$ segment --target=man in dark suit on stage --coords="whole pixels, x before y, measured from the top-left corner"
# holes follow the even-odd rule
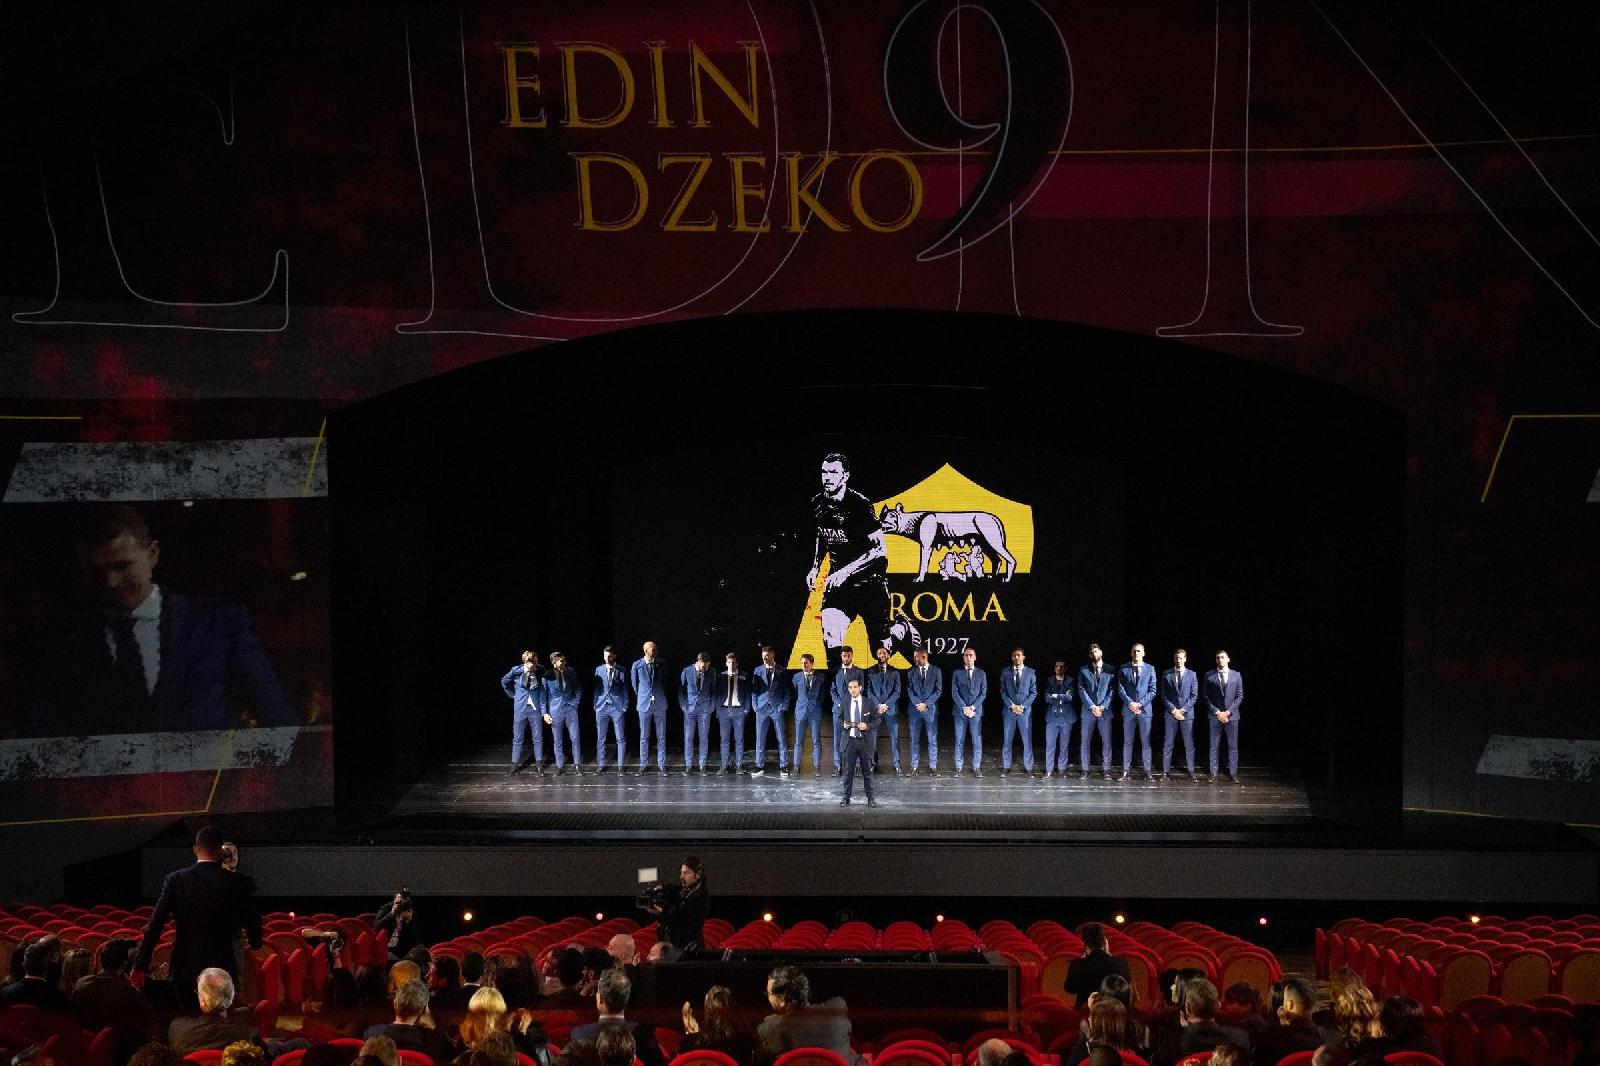
[[[708,750],[710,723],[716,707],[715,676],[710,668],[710,656],[705,652],[699,652],[694,663],[682,670],[678,685],[678,702],[684,718],[684,746],[685,770],[691,772],[705,772]]]
[[[769,644],[761,648],[762,662],[754,671],[752,677],[753,699],[756,715],[753,777],[763,776],[765,772],[764,757],[768,730],[775,732],[780,774],[783,778],[788,778],[788,758],[785,733],[785,720],[793,693],[788,674],[778,665],[774,650]]]
[[[1082,773],[1089,774],[1091,766],[1091,743],[1094,735],[1098,734],[1101,746],[1101,774],[1108,779],[1111,775],[1112,722],[1110,715],[1113,691],[1112,671],[1104,665],[1102,648],[1097,644],[1090,644],[1089,649],[1089,662],[1079,670],[1078,689],[1080,704],[1080,766]]]
[[[1203,687],[1203,699],[1207,713],[1211,716],[1210,737],[1209,779],[1215,781],[1219,767],[1219,748],[1225,735],[1227,739],[1229,760],[1228,778],[1238,785],[1238,729],[1243,693],[1242,675],[1229,668],[1230,658],[1224,649],[1216,653],[1216,669],[1207,673]]]
[[[954,758],[956,775],[960,776],[964,763],[964,741],[970,738],[972,750],[971,772],[974,777],[981,777],[982,747],[982,716],[987,693],[987,678],[976,666],[976,650],[968,646],[962,652],[963,664],[951,672],[950,683],[954,724]]]
[[[1194,671],[1189,671],[1186,666],[1186,649],[1179,648],[1174,653],[1174,667],[1163,675],[1159,700],[1165,720],[1163,743],[1162,775],[1170,775],[1175,739],[1181,734],[1185,753],[1188,777],[1193,780],[1195,772],[1195,755],[1193,733],[1195,704],[1198,696],[1198,682]]]
[[[833,675],[831,683],[833,726],[833,776],[839,776],[842,771],[841,757],[844,738],[841,727],[841,715],[847,696],[847,685],[852,680],[858,681],[865,690],[865,674],[854,661],[852,646],[844,645],[838,649],[840,667]]]
[[[1072,729],[1078,717],[1074,702],[1075,682],[1068,670],[1066,659],[1056,659],[1052,673],[1045,679],[1043,692],[1046,708],[1044,775],[1046,779],[1058,776],[1065,778],[1070,766],[1070,744]]]
[[[273,667],[255,636],[247,610],[236,603],[168,591],[154,581],[161,550],[140,512],[123,504],[102,510],[76,541],[82,579],[95,610],[67,632],[53,634],[38,660],[39,667],[30,692],[28,734],[40,736],[229,729],[248,723],[263,726],[288,726],[298,722]]]
[[[1121,779],[1126,779],[1132,772],[1132,762],[1136,738],[1140,747],[1141,769],[1145,777],[1149,778],[1152,770],[1150,733],[1157,687],[1155,668],[1144,662],[1145,648],[1141,643],[1134,643],[1130,650],[1130,661],[1119,669],[1117,679],[1117,691],[1123,705],[1122,717],[1123,739]]]
[[[919,767],[919,733],[925,733],[929,775],[937,775],[937,710],[943,687],[943,675],[938,667],[929,665],[927,649],[918,647],[913,654],[913,666],[906,674],[907,716],[909,724],[911,769],[914,775]]]
[[[872,784],[872,759],[876,746],[876,722],[878,714],[864,693],[860,681],[852,679],[848,682],[845,700],[841,715],[841,726],[845,735],[843,756],[844,774],[844,790],[840,806],[850,806],[855,775],[859,766],[862,774],[868,807],[876,807]]]
[[[1038,695],[1036,675],[1033,668],[1025,666],[1023,648],[1013,649],[1011,666],[1000,671],[999,684],[1004,722],[1002,761],[1004,776],[1010,777],[1012,773],[1012,757],[1016,733],[1021,734],[1025,774],[1031,775],[1033,771],[1032,711]]]
[[[655,733],[657,770],[661,774],[666,775],[666,753],[667,671],[657,658],[657,646],[654,641],[646,641],[642,648],[643,656],[632,664],[630,678],[640,730],[640,756],[637,773],[642,774],[648,765],[651,733]]]
[[[608,646],[603,649],[603,662],[594,670],[595,682],[592,699],[597,729],[597,773],[606,770],[606,750],[608,729],[614,735],[617,773],[625,771],[625,716],[630,701],[629,680],[618,661],[614,648]]]
[[[898,776],[904,776],[898,747],[899,729],[899,709],[902,687],[900,673],[889,665],[890,654],[888,648],[880,646],[875,652],[876,662],[866,673],[866,694],[881,725],[886,725],[890,744],[893,769]],[[874,749],[872,764],[874,773],[877,768],[877,753]]]
[[[192,848],[196,861],[192,866],[172,872],[164,879],[159,899],[147,925],[134,963],[132,981],[137,988],[142,985],[160,935],[169,917],[176,922],[176,935],[170,963],[170,977],[180,997],[189,1007],[197,1004],[196,981],[201,971],[213,967],[233,975],[238,966],[234,943],[239,930],[245,929],[250,947],[260,948],[262,932],[259,914],[250,898],[255,889],[252,879],[222,867],[222,834],[213,826],[204,826],[197,834]]]
[[[717,717],[719,729],[719,768],[723,774],[736,774],[743,765],[745,722],[752,705],[750,675],[739,669],[737,657],[732,651],[725,654],[725,670],[717,677]],[[733,763],[729,762],[731,743],[733,751]]]
[[[1090,994],[1099,990],[1102,982],[1107,975],[1115,974],[1125,979],[1130,975],[1125,959],[1108,954],[1104,927],[1097,923],[1088,923],[1080,929],[1079,934],[1085,946],[1084,956],[1070,962],[1064,981],[1064,991],[1075,999],[1075,1009],[1083,1011]]]
[[[793,674],[791,680],[795,701],[794,719],[795,723],[793,758],[795,774],[800,774],[804,737],[808,731],[811,738],[814,775],[820,774],[820,730],[824,701],[829,688],[823,673],[814,669],[815,657],[808,653],[801,656],[802,669]]]

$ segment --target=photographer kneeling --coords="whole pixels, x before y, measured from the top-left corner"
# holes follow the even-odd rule
[[[390,962],[405,958],[412,949],[424,945],[416,927],[414,902],[408,888],[403,888],[378,910],[374,918],[374,926],[381,933],[387,932],[387,952]]]
[[[709,911],[709,894],[701,861],[693,855],[683,860],[680,870],[680,883],[675,890],[665,886],[659,901],[650,905],[646,910],[658,916],[658,940],[668,942],[676,954],[703,946],[703,927]]]

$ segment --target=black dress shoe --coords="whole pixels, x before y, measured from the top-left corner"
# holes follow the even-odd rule
[[[1127,780],[1129,776],[1128,772],[1124,770],[1113,775],[1113,779],[1119,781],[1123,781]]]
[[[867,806],[870,808],[875,808],[879,806],[874,798],[869,797],[867,800]]]
[[[514,764],[507,772],[507,776],[515,776],[521,769],[520,765]]]
[[[1230,773],[1227,776],[1230,782],[1234,784],[1240,784],[1240,779],[1236,774]]]
[[[1211,783],[1215,781],[1215,775],[1208,773],[1200,773],[1197,779],[1203,783]]]
[[[832,771],[832,776],[841,776],[841,770],[838,768],[834,768]]]
[[[842,798],[839,803],[840,806],[850,806],[852,801],[848,798]]]
[[[536,763],[533,768],[534,775],[540,777],[545,776],[545,769],[542,763]]]
[[[895,767],[895,775],[898,777],[903,778],[907,776],[904,770],[899,767]]]
[[[976,768],[972,768],[970,771],[971,776],[975,778],[981,778],[982,776],[980,770]]]

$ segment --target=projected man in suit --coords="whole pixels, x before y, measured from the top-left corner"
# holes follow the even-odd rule
[[[1091,766],[1091,737],[1098,733],[1101,745],[1101,775],[1108,778],[1111,773],[1112,720],[1110,714],[1113,691],[1112,671],[1104,665],[1102,648],[1097,644],[1090,644],[1089,649],[1089,662],[1079,670],[1078,681],[1081,731],[1080,746],[1080,768],[1087,775]]]
[[[912,773],[916,774],[919,764],[919,733],[925,735],[929,775],[937,775],[937,706],[943,690],[943,676],[939,668],[929,664],[927,650],[919,647],[913,653],[913,666],[906,674],[905,683]]]
[[[548,712],[548,697],[545,690],[543,674],[539,667],[537,654],[530,649],[522,652],[520,664],[511,668],[501,679],[501,688],[513,704],[513,730],[510,774],[515,774],[525,767],[521,757],[525,736],[531,731],[533,755],[529,763],[537,767],[535,773],[542,773],[543,743],[543,726],[552,719]]]
[[[850,805],[856,770],[860,769],[869,807],[877,807],[873,794],[871,759],[876,746],[876,712],[870,698],[864,692],[860,680],[852,678],[847,684],[841,714],[841,719],[845,735],[844,750],[845,780],[841,807]]]
[[[1219,650],[1215,655],[1216,669],[1207,673],[1202,690],[1206,712],[1211,716],[1210,740],[1209,780],[1216,780],[1219,763],[1219,750],[1222,740],[1226,736],[1229,751],[1228,778],[1238,785],[1238,729],[1243,693],[1242,675],[1230,669],[1230,658],[1226,650]]]
[[[775,733],[780,774],[784,778],[788,778],[788,762],[786,749],[785,722],[793,692],[788,674],[777,663],[774,650],[769,644],[761,647],[762,663],[753,671],[752,684],[755,713],[755,745],[753,777],[764,776],[766,737],[769,729]]]
[[[1122,715],[1123,738],[1121,780],[1129,777],[1136,734],[1140,747],[1142,773],[1147,779],[1151,772],[1151,751],[1150,734],[1157,683],[1154,667],[1144,663],[1145,648],[1142,644],[1134,643],[1130,650],[1130,660],[1118,670],[1117,689],[1123,706]]]
[[[1016,734],[1020,732],[1021,736],[1025,772],[1031,776],[1033,769],[1033,754],[1031,732],[1031,714],[1038,695],[1035,671],[1025,665],[1025,653],[1020,647],[1012,651],[1012,664],[1000,671],[999,688],[1001,693],[1004,728],[1002,761],[1004,775],[1009,778],[1012,773],[1012,758]]]
[[[849,681],[853,680],[860,681],[865,688],[865,674],[854,662],[854,652],[852,646],[843,645],[838,650],[840,666],[833,676],[831,686],[833,729],[832,733],[833,753],[833,775],[838,776],[841,772],[841,753],[844,738],[841,727],[841,717]]]
[[[615,650],[609,645],[603,649],[603,661],[595,670],[595,684],[593,694],[593,704],[597,729],[597,772],[603,772],[607,767],[606,752],[608,727],[614,736],[617,773],[623,773],[625,766],[625,716],[629,703],[629,686],[626,674],[619,664]]]
[[[750,675],[738,668],[737,656],[731,651],[725,655],[725,670],[718,675],[717,710],[719,737],[720,770],[724,774],[735,774],[743,765],[745,724],[752,705]],[[729,763],[730,745],[734,754],[733,763]]]
[[[813,562],[806,579],[807,591],[815,591],[825,554],[830,568],[823,584],[821,619],[829,668],[842,664],[843,642],[850,623],[858,616],[863,619],[871,649],[887,643],[890,612],[884,534],[869,498],[847,487],[850,479],[849,460],[841,453],[831,453],[823,458],[820,471],[822,491],[812,498],[810,505],[815,527]]]
[[[898,747],[899,729],[899,708],[902,686],[900,673],[889,665],[890,654],[888,648],[880,646],[875,651],[877,663],[866,672],[866,693],[872,705],[880,727],[887,725],[893,768],[897,776],[904,776]],[[873,772],[877,770],[877,753],[875,748],[873,755]]]
[[[28,699],[29,714],[18,733],[41,736],[237,728],[242,725],[286,726],[298,723],[272,664],[255,636],[248,611],[236,603],[170,591],[154,580],[161,549],[141,513],[121,504],[97,512],[75,543],[81,578],[92,609],[66,632],[49,635]]]
[[[1045,717],[1045,743],[1044,774],[1046,779],[1066,775],[1070,765],[1070,743],[1073,726],[1078,718],[1074,701],[1074,682],[1064,659],[1057,658],[1052,673],[1044,681]]]
[[[654,641],[646,641],[642,648],[643,656],[632,665],[630,678],[640,730],[640,747],[638,773],[642,774],[647,767],[652,729],[655,735],[657,768],[659,773],[666,775],[666,757],[667,671],[657,659],[657,647]]]
[[[970,737],[972,752],[972,775],[980,778],[983,749],[981,732],[984,701],[987,695],[987,680],[983,672],[976,667],[976,651],[969,646],[962,652],[962,665],[953,671],[950,680],[954,726],[954,758],[956,774],[960,775],[964,764],[964,742]]]
[[[1198,693],[1198,680],[1195,673],[1186,668],[1186,649],[1179,648],[1174,653],[1174,667],[1163,674],[1159,701],[1165,718],[1162,764],[1162,774],[1170,775],[1175,738],[1181,734],[1186,759],[1187,775],[1192,781],[1195,774],[1195,756],[1193,735],[1195,706]]]
[[[551,667],[545,688],[548,700],[545,722],[551,725],[553,735],[557,773],[561,774],[566,745],[570,742],[571,754],[570,761],[575,770],[581,765],[580,752],[580,710],[583,691],[582,680],[562,652],[552,652]]]
[[[678,686],[678,702],[684,718],[684,750],[686,771],[705,772],[708,752],[710,724],[716,707],[714,676],[710,668],[711,661],[707,652],[699,652],[695,662],[681,671]]]
[[[795,703],[794,717],[795,723],[793,752],[795,771],[797,775],[802,768],[803,738],[809,729],[812,750],[814,774],[820,775],[820,728],[824,713],[824,702],[829,692],[828,684],[823,674],[815,670],[815,657],[808,653],[801,656],[802,669],[794,673],[791,679]]]

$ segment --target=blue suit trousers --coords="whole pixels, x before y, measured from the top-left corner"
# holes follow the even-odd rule
[[[1048,774],[1053,772],[1063,773],[1070,767],[1070,742],[1074,719],[1066,714],[1055,714],[1047,713],[1045,731],[1044,772]]]
[[[1092,713],[1084,713],[1081,717],[1080,762],[1085,773],[1091,768],[1091,740],[1093,735],[1098,733],[1101,743],[1101,768],[1108,773],[1111,767],[1112,727],[1112,713],[1108,708],[1098,720]]]

